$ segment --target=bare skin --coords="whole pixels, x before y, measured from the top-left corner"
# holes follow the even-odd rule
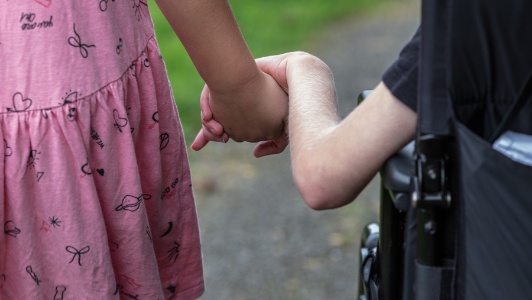
[[[156,0],[159,7],[185,47],[199,73],[210,89],[209,97],[210,105],[215,111],[214,117],[225,125],[223,129],[217,122],[205,122],[209,127],[204,134],[211,139],[226,142],[230,137],[238,141],[244,141],[255,142],[265,140],[276,139],[282,135],[284,126],[283,121],[286,117],[288,108],[287,96],[272,77],[262,71],[258,68],[252,55],[243,38],[227,0]]]
[[[299,52],[264,58],[255,62],[239,30],[227,0],[155,0],[187,50],[198,71],[207,84],[201,98],[202,120],[204,126],[192,146],[193,150],[199,150],[209,141],[226,141],[230,137],[237,141],[265,141],[258,144],[254,152],[257,157],[283,152],[288,143],[287,135],[283,135],[284,122],[289,108],[288,128],[290,135],[292,162],[295,181],[303,197],[309,206],[315,209],[326,209],[338,207],[351,202],[375,174],[386,159],[414,137],[416,115],[392,95],[383,84],[379,84],[372,95],[342,122],[338,114],[332,74],[326,65],[314,56]]]
[[[319,59],[306,53],[296,52],[256,60],[259,67],[274,78],[289,96],[289,129],[293,174],[297,186],[306,203],[312,208],[318,210],[337,208],[352,202],[377,172],[387,158],[407,144],[414,137],[416,122],[416,114],[400,101],[393,96],[385,85],[381,83],[375,87],[374,92],[346,118],[342,122],[338,112],[333,77],[328,67]],[[280,139],[275,142],[270,141],[263,143],[254,151],[257,157],[282,152],[287,143]],[[207,121],[211,122],[209,110],[204,110]],[[209,108],[205,104],[202,108]]]

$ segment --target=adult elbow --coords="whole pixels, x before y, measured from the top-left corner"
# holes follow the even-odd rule
[[[307,195],[303,196],[303,198],[306,204],[312,209],[318,211],[333,209],[337,207],[331,205],[329,199],[322,197],[316,194],[312,194],[314,195]]]
[[[311,208],[318,211],[332,209],[340,207],[349,203],[356,197],[349,194],[349,191],[343,189],[335,184],[331,179],[326,176],[321,176],[305,167],[305,170],[294,171],[294,179],[297,187],[305,203]]]
[[[305,202],[310,208],[314,210],[319,211],[337,208],[342,206],[350,202],[353,198],[349,199],[349,201],[346,201],[339,191],[335,191],[330,188],[323,185],[323,184],[307,182],[303,184],[297,184],[299,190],[302,197]]]
[[[332,209],[341,207],[350,203],[357,197],[371,179],[366,180],[353,176],[349,176],[343,172],[326,164],[320,163],[320,160],[300,160],[296,159],[293,163],[293,170],[294,180],[301,195],[306,204],[311,208],[318,211]]]

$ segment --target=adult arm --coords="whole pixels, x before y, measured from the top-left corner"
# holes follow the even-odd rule
[[[293,172],[296,184],[303,198],[311,208],[319,210],[340,207],[353,201],[389,157],[413,139],[416,125],[416,114],[404,104],[392,95],[386,86],[381,83],[374,89],[373,93],[346,118],[342,122],[338,112],[333,78],[329,69],[320,59],[305,53],[292,53],[259,60],[260,68],[273,76],[289,93],[289,131]]]
[[[251,53],[242,36],[227,0],[156,0],[159,7],[185,47],[197,70],[208,86],[210,91],[210,99],[209,103],[215,119],[224,125],[224,129],[233,139],[241,141],[258,141],[278,138],[282,134],[283,120],[287,113],[287,96],[272,78],[259,70]],[[216,136],[221,133],[215,132]]]

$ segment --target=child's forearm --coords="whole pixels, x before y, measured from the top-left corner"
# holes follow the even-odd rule
[[[246,44],[237,24],[227,0],[156,0],[159,7],[185,47],[199,73],[212,91],[219,92],[224,92],[228,89],[236,88],[257,76],[259,72],[252,55]]]
[[[210,93],[210,103],[215,119],[224,125],[225,130],[230,137],[236,140],[247,141],[258,141],[266,139],[275,139],[281,135],[283,126],[282,120],[287,114],[287,97],[273,79],[259,70],[247,45],[239,29],[227,0],[156,0],[161,10],[182,42],[201,76],[209,87]]]

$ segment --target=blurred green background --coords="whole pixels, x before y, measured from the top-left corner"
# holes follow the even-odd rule
[[[361,12],[386,0],[233,0],[229,0],[242,32],[255,58],[299,50],[308,51],[308,42],[329,24]],[[148,0],[149,6],[153,20],[157,39],[166,65],[188,144],[192,141],[201,126],[200,117],[199,97],[204,84],[182,45],[153,0]]]

